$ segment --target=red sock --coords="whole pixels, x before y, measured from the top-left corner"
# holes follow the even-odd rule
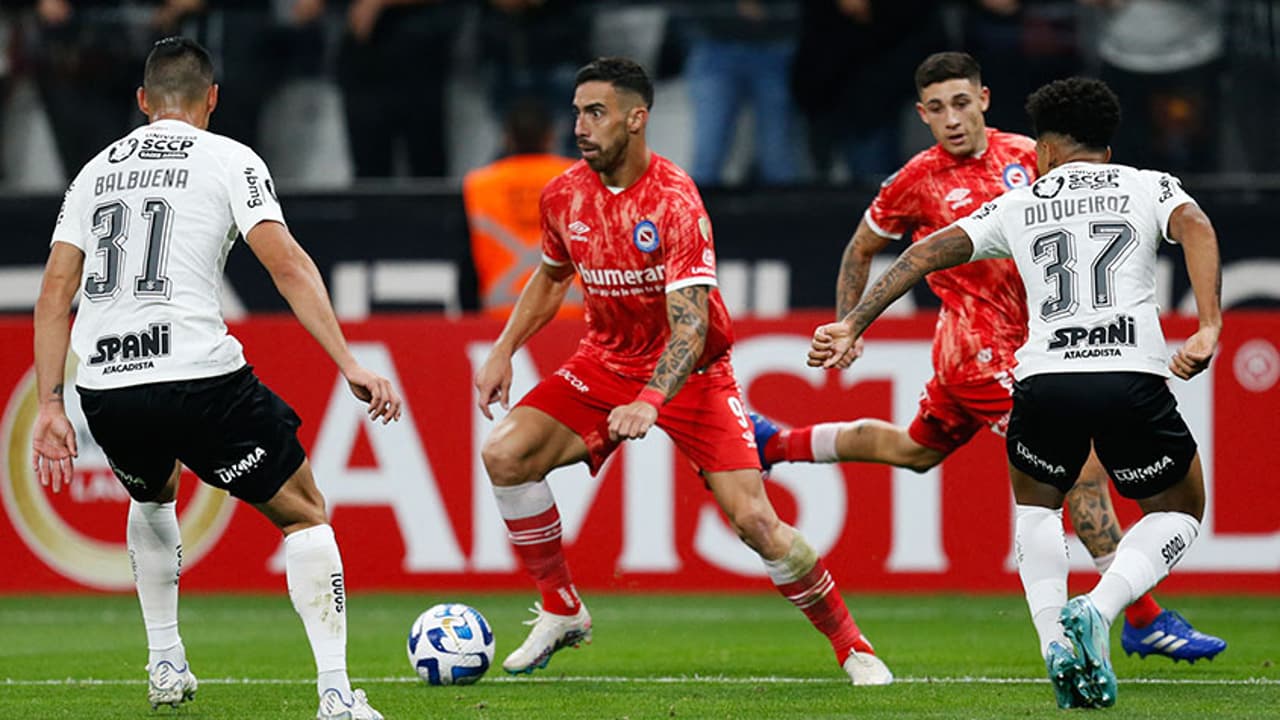
[[[771,463],[783,461],[798,462],[814,462],[811,438],[814,426],[781,430],[766,443],[765,450],[765,460]]]
[[[1129,624],[1136,628],[1142,628],[1151,624],[1163,611],[1161,607],[1150,593],[1146,593],[1128,606],[1124,612]]]
[[[562,550],[560,517],[555,505],[535,516],[506,521],[509,538],[518,557],[526,570],[533,578],[541,594],[542,608],[548,612],[560,615],[574,615],[580,607],[580,601],[571,580],[571,576]]]
[[[838,661],[842,666],[852,651],[874,654],[874,649],[858,628],[823,561],[819,559],[813,568],[797,581],[776,586],[781,594],[802,611],[814,626],[828,638],[836,654]]]

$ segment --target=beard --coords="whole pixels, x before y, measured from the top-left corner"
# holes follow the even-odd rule
[[[584,158],[590,168],[596,173],[605,173],[617,168],[625,154],[629,139],[624,136],[622,141],[610,148],[599,146],[593,148],[597,151],[595,157]]]

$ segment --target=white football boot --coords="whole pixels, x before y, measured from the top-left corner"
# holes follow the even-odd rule
[[[855,652],[851,653],[842,666],[855,686],[866,686],[889,685],[894,681],[892,673],[883,661],[874,654]]]
[[[184,663],[179,667],[167,660],[162,660],[148,667],[148,698],[153,710],[162,705],[169,705],[176,708],[184,702],[193,700],[198,686],[196,677],[190,672],[189,663]]]
[[[535,607],[529,610],[538,616],[524,623],[533,627],[524,642],[503,661],[503,669],[511,674],[532,673],[535,669],[546,668],[552,654],[565,647],[577,647],[584,642],[590,644],[592,635],[591,618],[585,606],[581,604],[577,613],[571,616],[553,614],[543,610],[540,603],[535,603]]]
[[[335,688],[328,688],[321,695],[319,708],[316,715],[317,720],[384,720],[382,714],[369,705],[365,692],[361,689],[353,689],[350,703],[343,698],[341,692]]]

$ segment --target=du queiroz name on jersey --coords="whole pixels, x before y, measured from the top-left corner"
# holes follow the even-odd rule
[[[1020,379],[1042,373],[1135,371],[1167,376],[1165,340],[1159,323],[1155,292],[1155,264],[1159,242],[1166,240],[1169,217],[1177,207],[1193,201],[1183,190],[1178,180],[1170,175],[1121,165],[1074,162],[1058,167],[1028,187],[1015,189],[955,223],[969,235],[974,245],[973,259],[1013,257],[1026,288],[1029,317],[1029,338],[1016,354],[1015,376]]]

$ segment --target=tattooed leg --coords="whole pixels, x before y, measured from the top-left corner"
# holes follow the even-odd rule
[[[1075,485],[1066,496],[1072,524],[1077,535],[1090,553],[1100,573],[1105,573],[1114,558],[1114,554],[1123,533],[1118,522],[1109,492],[1108,474],[1092,451]],[[1137,628],[1146,627],[1159,616],[1163,610],[1148,591],[1125,609],[1125,617],[1131,625]]]
[[[1078,480],[1066,497],[1072,525],[1079,538],[1094,558],[1104,557],[1114,553],[1122,535],[1109,492],[1108,476],[1095,454],[1091,452]]]

